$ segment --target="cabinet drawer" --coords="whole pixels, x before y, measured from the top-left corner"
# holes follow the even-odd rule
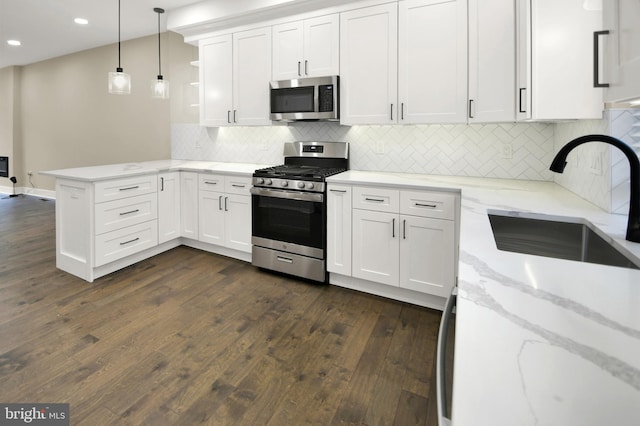
[[[158,242],[158,238],[157,219],[96,236],[95,241],[95,267],[101,266],[152,247],[156,246]]]
[[[116,230],[125,227],[152,220],[157,218],[157,194],[146,194],[140,196],[111,201],[95,205],[95,234],[97,235]]]
[[[379,188],[365,187],[353,187],[353,209],[360,209],[386,212],[399,213],[399,191],[397,190]]]
[[[97,182],[95,185],[95,203],[99,203],[109,201],[145,194],[153,193],[157,193],[157,175],[146,175],[129,178]]]
[[[198,186],[199,190],[204,191],[224,192],[224,176],[211,174],[199,174],[199,181]]]
[[[245,195],[249,195],[251,193],[249,191],[251,187],[251,177],[239,176],[225,176],[225,192],[231,194]]]
[[[414,191],[401,191],[400,196],[400,212],[403,214],[425,217],[451,220],[455,220],[455,213],[456,195],[447,193]]]

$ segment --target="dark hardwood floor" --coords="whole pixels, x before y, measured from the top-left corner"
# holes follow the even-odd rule
[[[0,402],[69,402],[71,425],[131,424],[168,425],[214,424],[247,425],[357,424],[376,425],[434,424],[432,374],[440,312],[331,286],[316,285],[262,271],[242,262],[182,246],[102,278],[91,284],[55,268],[55,202],[25,196],[0,200]]]

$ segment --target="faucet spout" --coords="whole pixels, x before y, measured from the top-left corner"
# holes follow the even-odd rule
[[[557,173],[563,173],[566,163],[567,155],[576,147],[584,143],[591,142],[602,142],[607,143],[616,147],[622,151],[628,159],[630,166],[630,202],[626,238],[629,241],[640,243],[640,161],[638,156],[634,150],[628,145],[616,138],[606,135],[599,135],[595,134],[579,137],[569,142],[561,148],[551,163],[550,170]]]

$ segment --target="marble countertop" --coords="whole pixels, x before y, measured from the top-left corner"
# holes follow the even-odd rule
[[[542,182],[351,171],[328,178],[333,183],[461,191],[460,254],[455,344],[454,387],[452,422],[454,426],[601,425],[640,425],[640,271],[501,251],[496,248],[487,214],[488,210],[513,211],[574,218],[588,222],[608,235],[616,246],[640,259],[640,244],[624,240],[627,215],[611,215],[552,182]]]
[[[257,169],[266,167],[270,165],[243,163],[234,163],[199,161],[180,160],[158,160],[133,163],[127,163],[85,167],[64,169],[38,172],[39,174],[67,179],[92,182],[117,178],[123,178],[166,171],[190,171],[220,173],[251,176],[250,175]]]

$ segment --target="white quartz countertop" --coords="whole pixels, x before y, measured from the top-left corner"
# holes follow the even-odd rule
[[[215,162],[182,160],[159,160],[155,161],[150,161],[85,167],[64,169],[38,172],[41,174],[66,179],[95,182],[93,181],[97,181],[135,176],[166,171],[190,171],[220,173],[251,176],[250,175],[257,169],[266,167],[270,165],[259,164]]]
[[[640,425],[640,271],[501,251],[496,248],[487,214],[488,210],[514,211],[584,219],[611,237],[616,245],[640,258],[640,244],[624,241],[627,215],[610,215],[554,183],[491,179],[364,172],[352,170],[329,178],[329,182],[339,184],[389,186],[461,191],[460,255],[455,344],[454,388],[452,422],[454,426],[601,425]]]

